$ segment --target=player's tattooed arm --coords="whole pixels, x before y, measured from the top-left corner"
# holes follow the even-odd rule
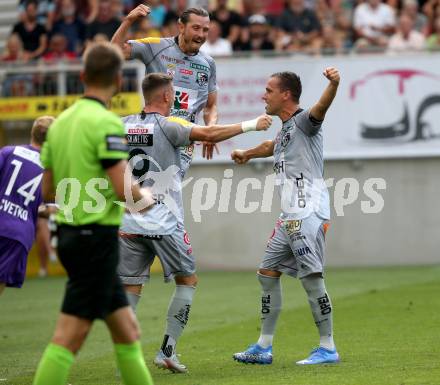
[[[151,11],[149,7],[143,4],[141,4],[133,9],[124,19],[120,26],[115,33],[111,39],[111,43],[119,46],[123,51],[125,59],[131,59],[131,45],[126,42],[126,37],[129,30],[135,21],[141,18],[149,15]]]
[[[266,140],[256,147],[246,150],[234,150],[231,154],[231,158],[234,162],[238,164],[242,164],[247,163],[250,159],[257,158],[263,158],[273,156],[274,146],[274,140]]]
[[[204,121],[207,126],[215,125],[218,121],[217,102],[217,92],[212,92],[208,95],[208,99],[205,107],[203,110],[203,115]],[[202,153],[204,158],[205,156],[208,160],[213,158],[214,148],[219,155],[219,151],[217,146],[215,143],[203,142],[203,149]]]
[[[325,115],[328,109],[332,103],[336,95],[340,80],[339,71],[333,67],[329,67],[324,70],[323,75],[330,81],[317,103],[311,108],[310,112],[310,116],[315,119],[319,121],[324,120]]]

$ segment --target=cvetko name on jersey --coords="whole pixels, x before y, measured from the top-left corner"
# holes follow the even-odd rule
[[[18,205],[13,203],[6,199],[2,199],[0,203],[0,211],[2,211],[13,216],[23,220],[23,221],[27,221],[28,217],[28,213],[29,214],[27,210]]]

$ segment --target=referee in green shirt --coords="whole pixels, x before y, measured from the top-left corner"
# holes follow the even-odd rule
[[[45,201],[54,201],[56,188],[56,200],[60,207],[57,217],[59,228],[59,257],[68,274],[68,279],[61,311],[52,340],[43,354],[34,379],[34,385],[65,385],[75,355],[80,349],[88,334],[95,319],[103,319],[109,329],[114,343],[117,362],[124,385],[151,385],[152,380],[144,361],[139,341],[140,331],[134,314],[129,306],[120,281],[116,274],[118,259],[118,229],[121,219],[123,208],[114,202],[124,199],[124,175],[127,165],[127,150],[123,124],[117,116],[106,109],[106,105],[119,90],[122,82],[122,51],[109,44],[98,44],[90,48],[85,56],[85,67],[81,75],[85,88],[84,97],[61,114],[51,127],[41,154],[41,160],[45,169],[42,184],[43,194]],[[130,180],[125,187],[135,202],[147,207],[153,203],[151,195]]]

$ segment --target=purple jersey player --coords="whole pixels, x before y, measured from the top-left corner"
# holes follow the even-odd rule
[[[46,116],[39,118],[34,122],[31,133],[31,145],[7,146],[0,150],[0,294],[5,286],[18,288],[22,286],[25,277],[27,256],[35,237],[36,223],[38,215],[38,209],[42,201],[41,190],[41,182],[43,170],[40,161],[40,149],[45,139],[48,127],[54,121],[53,117]]]

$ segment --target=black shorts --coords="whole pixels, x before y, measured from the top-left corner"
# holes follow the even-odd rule
[[[82,318],[93,320],[97,318],[103,319],[116,310],[122,307],[128,306],[126,295],[116,271],[119,259],[118,227],[112,226],[89,225],[85,226],[73,226],[61,225],[58,229],[58,249],[60,261],[68,273],[68,281],[66,286],[65,295],[62,306],[62,312]]]

